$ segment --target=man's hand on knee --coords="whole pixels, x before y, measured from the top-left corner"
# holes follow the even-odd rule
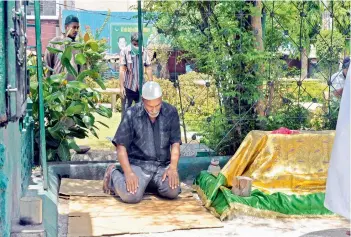
[[[130,173],[125,173],[125,177],[127,190],[129,193],[135,194],[136,193],[139,186],[139,182],[138,178],[135,174],[134,172],[128,172]]]
[[[172,189],[176,189],[179,185],[179,178],[177,169],[176,169],[169,167],[170,168],[166,169],[165,174],[164,172],[162,179],[162,181],[163,183],[168,176],[169,186]]]

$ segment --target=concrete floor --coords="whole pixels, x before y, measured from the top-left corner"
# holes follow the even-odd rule
[[[119,235],[125,237],[183,237],[187,236],[196,237],[221,237],[228,236],[249,237],[254,236],[277,237],[347,237],[346,230],[350,228],[350,223],[346,219],[338,218],[300,219],[267,219],[248,216],[238,216],[232,220],[223,222],[224,228],[197,229],[191,230],[184,230],[162,233],[139,234],[127,235]],[[59,237],[63,237],[67,236],[68,218],[68,201],[64,199],[60,199],[59,208]]]

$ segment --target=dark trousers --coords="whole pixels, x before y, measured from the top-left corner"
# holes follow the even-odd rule
[[[122,99],[122,114],[124,114],[124,111],[130,107],[132,106],[133,102],[136,103],[140,102],[139,101],[139,91],[137,91],[135,92],[126,88],[125,87],[126,95],[124,99]]]

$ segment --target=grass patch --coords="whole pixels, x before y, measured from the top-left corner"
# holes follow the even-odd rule
[[[76,139],[77,144],[79,145],[83,145],[90,146],[92,150],[113,150],[115,149],[112,143],[106,138],[108,137],[112,137],[114,136],[121,119],[121,113],[113,113],[112,117],[110,118],[106,118],[99,115],[98,114],[94,114],[95,118],[96,121],[100,121],[108,125],[110,127],[108,128],[107,128],[97,122],[96,125],[99,129],[100,130],[96,130],[99,137],[100,138],[97,138],[91,134],[88,138],[82,139]]]

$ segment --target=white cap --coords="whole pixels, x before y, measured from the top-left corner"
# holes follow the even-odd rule
[[[162,95],[162,90],[160,86],[157,82],[151,81],[149,81],[145,83],[142,88],[142,97],[147,100],[152,100],[160,98]]]

